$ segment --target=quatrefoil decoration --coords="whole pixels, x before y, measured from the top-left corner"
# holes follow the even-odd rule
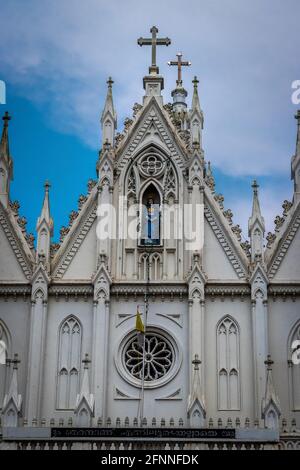
[[[152,154],[145,157],[144,157],[140,163],[140,169],[143,175],[147,177],[151,177],[155,176],[156,177],[160,175],[164,169],[164,162],[157,156]]]

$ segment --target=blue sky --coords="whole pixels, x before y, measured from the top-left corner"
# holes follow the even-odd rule
[[[300,79],[299,60],[299,32],[300,2],[296,0],[252,0],[188,0],[183,3],[178,0],[153,1],[131,0],[118,1],[90,0],[8,0],[0,4],[0,78],[7,83],[7,105],[0,105],[1,114],[7,109],[14,115],[10,125],[10,142],[14,163],[14,181],[12,187],[12,198],[21,201],[20,213],[27,217],[29,230],[34,232],[43,197],[43,184],[46,178],[51,181],[51,207],[57,241],[60,227],[68,222],[68,213],[77,207],[78,196],[86,191],[87,179],[96,177],[95,167],[101,140],[99,121],[105,97],[107,76],[114,78],[114,100],[118,115],[118,128],[122,130],[124,118],[131,115],[133,103],[143,100],[142,77],[146,74],[150,59],[150,49],[137,47],[136,38],[150,34],[149,28],[154,24],[158,26],[160,35],[170,37],[173,43],[168,48],[159,47],[158,64],[165,79],[164,101],[171,101],[170,92],[175,85],[176,71],[165,64],[180,51],[193,65],[183,75],[185,88],[191,93],[193,76],[198,75],[201,105],[205,116],[203,141],[206,160],[212,162],[217,181],[217,190],[225,195],[225,207],[233,210],[235,222],[243,226],[243,236],[247,237],[247,222],[251,208],[251,181],[255,176],[261,185],[261,206],[268,230],[273,230],[273,221],[284,199],[291,199],[290,160],[295,150],[296,126],[294,115],[297,108],[291,101],[292,81]]]

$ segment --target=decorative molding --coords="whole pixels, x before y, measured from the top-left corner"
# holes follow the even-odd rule
[[[175,296],[187,296],[188,292],[188,287],[183,285],[181,286],[172,286],[168,285],[164,286],[163,284],[155,285],[150,285],[148,290],[150,295]],[[145,292],[145,285],[141,284],[135,285],[113,285],[111,288],[111,293],[118,296],[130,295],[139,296],[143,296]]]
[[[239,278],[244,279],[246,276],[246,272],[244,267],[236,255],[231,245],[228,241],[223,231],[218,224],[214,215],[212,211],[209,206],[205,205],[204,210],[205,216],[222,247],[233,268],[237,274]]]
[[[30,263],[27,258],[19,242],[16,237],[13,233],[14,231],[11,223],[6,215],[0,206],[0,223],[7,238],[13,250],[26,278],[31,280],[32,273],[32,269]]]
[[[278,270],[280,265],[283,260],[285,255],[295,236],[300,225],[300,215],[298,210],[298,213],[286,234],[283,240],[278,245],[279,248],[277,252],[276,251],[271,262],[268,274],[270,279],[274,278],[275,275]]]
[[[300,294],[300,285],[285,285],[287,286],[281,285],[271,285],[268,290],[268,294],[270,295],[277,296],[299,296]]]
[[[181,328],[183,327],[182,322],[182,315],[180,314],[170,314],[156,313],[157,316],[160,316],[169,320],[173,322]]]
[[[251,288],[248,286],[228,286],[222,285],[224,286],[206,286],[205,289],[205,295],[208,296],[250,296],[251,294]]]
[[[4,297],[11,296],[15,296],[13,297],[20,296],[30,296],[31,292],[31,286],[19,285],[21,286],[16,285],[12,286],[8,286],[3,285],[5,286],[0,286],[0,296],[6,296]]]
[[[86,219],[82,225],[77,227],[77,234],[75,230],[74,238],[76,238],[71,245],[70,249],[65,253],[64,250],[56,264],[56,269],[54,269],[54,277],[59,279],[62,278],[74,257],[78,251],[93,223],[96,218],[97,204],[93,204],[93,205]]]
[[[93,294],[94,290],[92,284],[91,286],[73,285],[64,285],[60,286],[56,285],[52,285],[49,289],[49,295],[63,296],[70,295],[79,296],[77,295],[86,296],[93,296]]]
[[[114,400],[140,400],[140,397],[138,396],[136,397],[128,395],[124,392],[121,391],[121,390],[116,387],[114,387]]]
[[[166,396],[158,397],[154,399],[157,401],[172,401],[181,400],[183,399],[182,394],[182,392],[181,387],[174,392],[171,393]]]
[[[178,145],[174,144],[174,139],[169,134],[165,125],[163,125],[158,115],[159,112],[167,122],[167,118],[165,114],[158,106],[154,98],[149,105],[145,109],[145,113],[146,115],[142,121],[137,121],[134,128],[133,128],[136,133],[132,140],[130,142],[130,134],[129,132],[128,137],[124,142],[124,146],[121,146],[118,152],[120,156],[118,159],[118,168],[121,170],[128,162],[135,150],[141,142],[150,126],[154,123],[158,130],[162,141],[167,147],[171,158],[177,163],[180,168],[184,169],[184,160],[186,159],[184,150],[180,148],[183,144]],[[168,123],[171,129],[173,124]],[[148,113],[146,110],[148,107]],[[174,135],[176,132],[174,129]]]

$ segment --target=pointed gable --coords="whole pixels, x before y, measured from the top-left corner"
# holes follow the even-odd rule
[[[96,203],[97,188],[94,188],[90,196],[78,218],[75,221],[57,253],[56,254],[52,264],[52,271],[54,279],[77,280],[90,280],[95,269],[96,263],[96,223],[97,201]]]
[[[1,255],[0,272],[0,281],[17,281],[22,282],[30,280],[32,273],[32,261],[33,263],[32,255],[29,249],[26,245],[26,241],[21,239],[23,237],[19,229],[10,218],[7,212],[3,208],[2,204],[0,202],[0,251]]]
[[[290,281],[290,282],[299,280],[300,276],[300,202],[297,208],[291,216],[287,224],[283,229],[283,233],[279,237],[278,243],[274,247],[274,251],[269,254],[268,263],[268,273],[271,280],[278,281]]]
[[[209,279],[228,280],[246,279],[247,273],[247,259],[238,243],[235,239],[235,235],[231,232],[230,227],[225,226],[227,221],[222,214],[222,217],[218,215],[218,209],[211,199],[207,198],[205,209],[204,243],[203,268]],[[215,207],[211,208],[213,204]]]
[[[129,129],[125,137],[117,150],[117,155],[116,157],[119,170],[127,165],[129,160],[139,151],[149,143],[155,143],[168,153],[173,160],[183,169],[186,161],[186,152],[184,143],[179,136],[166,111],[158,104],[157,100],[153,97],[138,114],[135,121]]]

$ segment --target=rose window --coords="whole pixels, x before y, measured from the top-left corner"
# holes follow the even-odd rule
[[[160,335],[152,333],[146,333],[145,338],[145,345],[144,362],[143,359],[143,349],[139,343],[136,335],[132,338],[130,340],[125,347],[124,354],[124,361],[127,371],[135,378],[142,380],[143,376],[143,362],[144,364],[144,378],[145,382],[148,382],[159,379],[167,374],[173,365],[174,359],[174,355],[173,348],[169,341],[164,337]]]
[[[140,161],[140,169],[142,173],[145,177],[159,176],[162,172],[164,168],[164,163],[161,159],[161,158],[155,155],[151,154],[152,155],[148,155],[141,160],[143,161]]]

